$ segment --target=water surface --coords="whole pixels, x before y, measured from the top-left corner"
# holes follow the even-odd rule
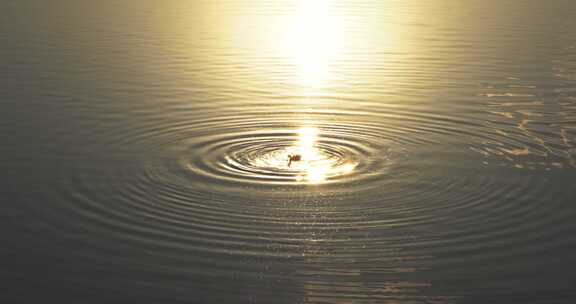
[[[576,1],[495,1],[259,1],[51,1],[25,0],[0,2],[0,154],[2,209],[1,278],[8,288],[0,296],[5,303],[36,303],[43,300],[84,303],[573,303],[576,299],[576,183]],[[301,157],[289,165],[289,154]]]

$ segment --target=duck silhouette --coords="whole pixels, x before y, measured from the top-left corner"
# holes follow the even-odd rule
[[[301,161],[302,157],[300,154],[291,154],[289,155],[288,156],[288,167],[290,167],[292,162],[295,161]]]

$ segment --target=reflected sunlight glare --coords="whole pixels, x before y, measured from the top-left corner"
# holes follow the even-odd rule
[[[296,177],[296,181],[305,181],[312,184],[324,182],[327,178],[338,175],[345,174],[352,172],[357,165],[353,163],[347,163],[341,164],[339,160],[324,154],[317,145],[319,136],[319,129],[311,127],[302,127],[298,133],[298,139],[295,145],[287,153],[300,155],[303,159],[295,164],[294,168],[300,172]]]
[[[321,87],[328,78],[330,71],[330,66],[336,60],[343,47],[342,42],[343,31],[342,20],[331,13],[331,1],[327,0],[310,1],[302,0],[298,4],[297,11],[292,19],[291,24],[288,29],[285,41],[285,50],[288,50],[296,68],[296,79],[297,83],[308,88],[314,88]]]

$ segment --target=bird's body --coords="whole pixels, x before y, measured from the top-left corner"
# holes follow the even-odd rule
[[[301,161],[302,157],[300,154],[291,154],[289,155],[288,156],[288,167],[290,167],[292,162],[295,161]]]

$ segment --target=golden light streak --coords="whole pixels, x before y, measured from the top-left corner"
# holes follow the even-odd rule
[[[296,181],[305,181],[312,184],[322,183],[330,177],[349,173],[353,171],[356,166],[354,163],[339,164],[336,160],[330,158],[321,151],[317,145],[318,143],[320,131],[316,128],[310,127],[302,127],[298,133],[298,139],[294,146],[289,150],[289,154],[297,154],[301,156],[302,160],[294,163],[294,169],[301,172],[296,177]]]
[[[289,51],[289,57],[292,59],[296,69],[296,82],[300,85],[310,88],[316,88],[323,85],[330,75],[330,67],[338,57],[343,47],[343,27],[342,20],[331,13],[331,1],[327,0],[301,0],[298,4],[296,13],[293,17],[288,31],[286,36],[284,48]]]

